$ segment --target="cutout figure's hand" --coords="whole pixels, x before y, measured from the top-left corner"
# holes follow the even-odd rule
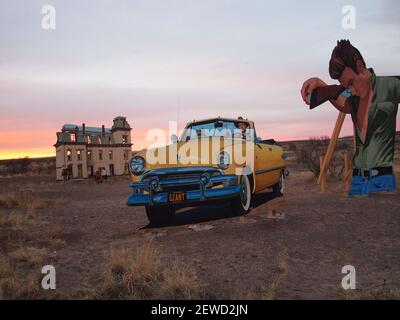
[[[310,100],[309,96],[311,95],[312,91],[318,87],[321,87],[326,86],[326,83],[321,80],[320,78],[315,77],[309,79],[304,82],[302,87],[301,90],[301,95],[304,102],[308,105],[310,105]]]

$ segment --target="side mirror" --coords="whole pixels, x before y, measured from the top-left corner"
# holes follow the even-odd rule
[[[170,140],[171,138],[171,143],[173,144],[177,143],[178,139],[177,135],[176,134],[172,134]]]

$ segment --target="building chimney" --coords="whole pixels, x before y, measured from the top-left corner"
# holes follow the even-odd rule
[[[105,127],[106,126],[102,125],[102,135],[105,136]]]
[[[82,124],[82,130],[84,136],[86,133],[85,127],[85,123]]]

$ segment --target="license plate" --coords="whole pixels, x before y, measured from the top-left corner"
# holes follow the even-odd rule
[[[186,200],[186,193],[184,192],[170,192],[168,195],[168,201],[172,203],[178,202],[182,202]]]

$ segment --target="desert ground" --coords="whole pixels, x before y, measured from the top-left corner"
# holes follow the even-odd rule
[[[344,190],[343,180],[328,179],[328,192],[320,193],[314,177],[310,172],[289,167],[290,173],[286,180],[286,194],[274,199],[269,189],[255,197],[252,210],[245,216],[233,216],[228,206],[222,205],[183,209],[178,212],[176,219],[171,225],[156,228],[149,225],[143,207],[126,207],[126,200],[130,193],[129,177],[115,177],[102,184],[96,184],[92,179],[61,182],[56,182],[53,175],[14,175],[0,177],[0,297],[4,299],[113,299],[123,298],[144,299],[152,298],[219,299],[371,299],[400,298],[400,193],[372,195],[360,198],[349,198]],[[51,263],[56,269],[56,290],[43,290],[40,285],[41,267]],[[356,290],[343,290],[341,286],[343,265],[353,265],[356,270]],[[280,219],[267,219],[267,212],[279,213]]]

